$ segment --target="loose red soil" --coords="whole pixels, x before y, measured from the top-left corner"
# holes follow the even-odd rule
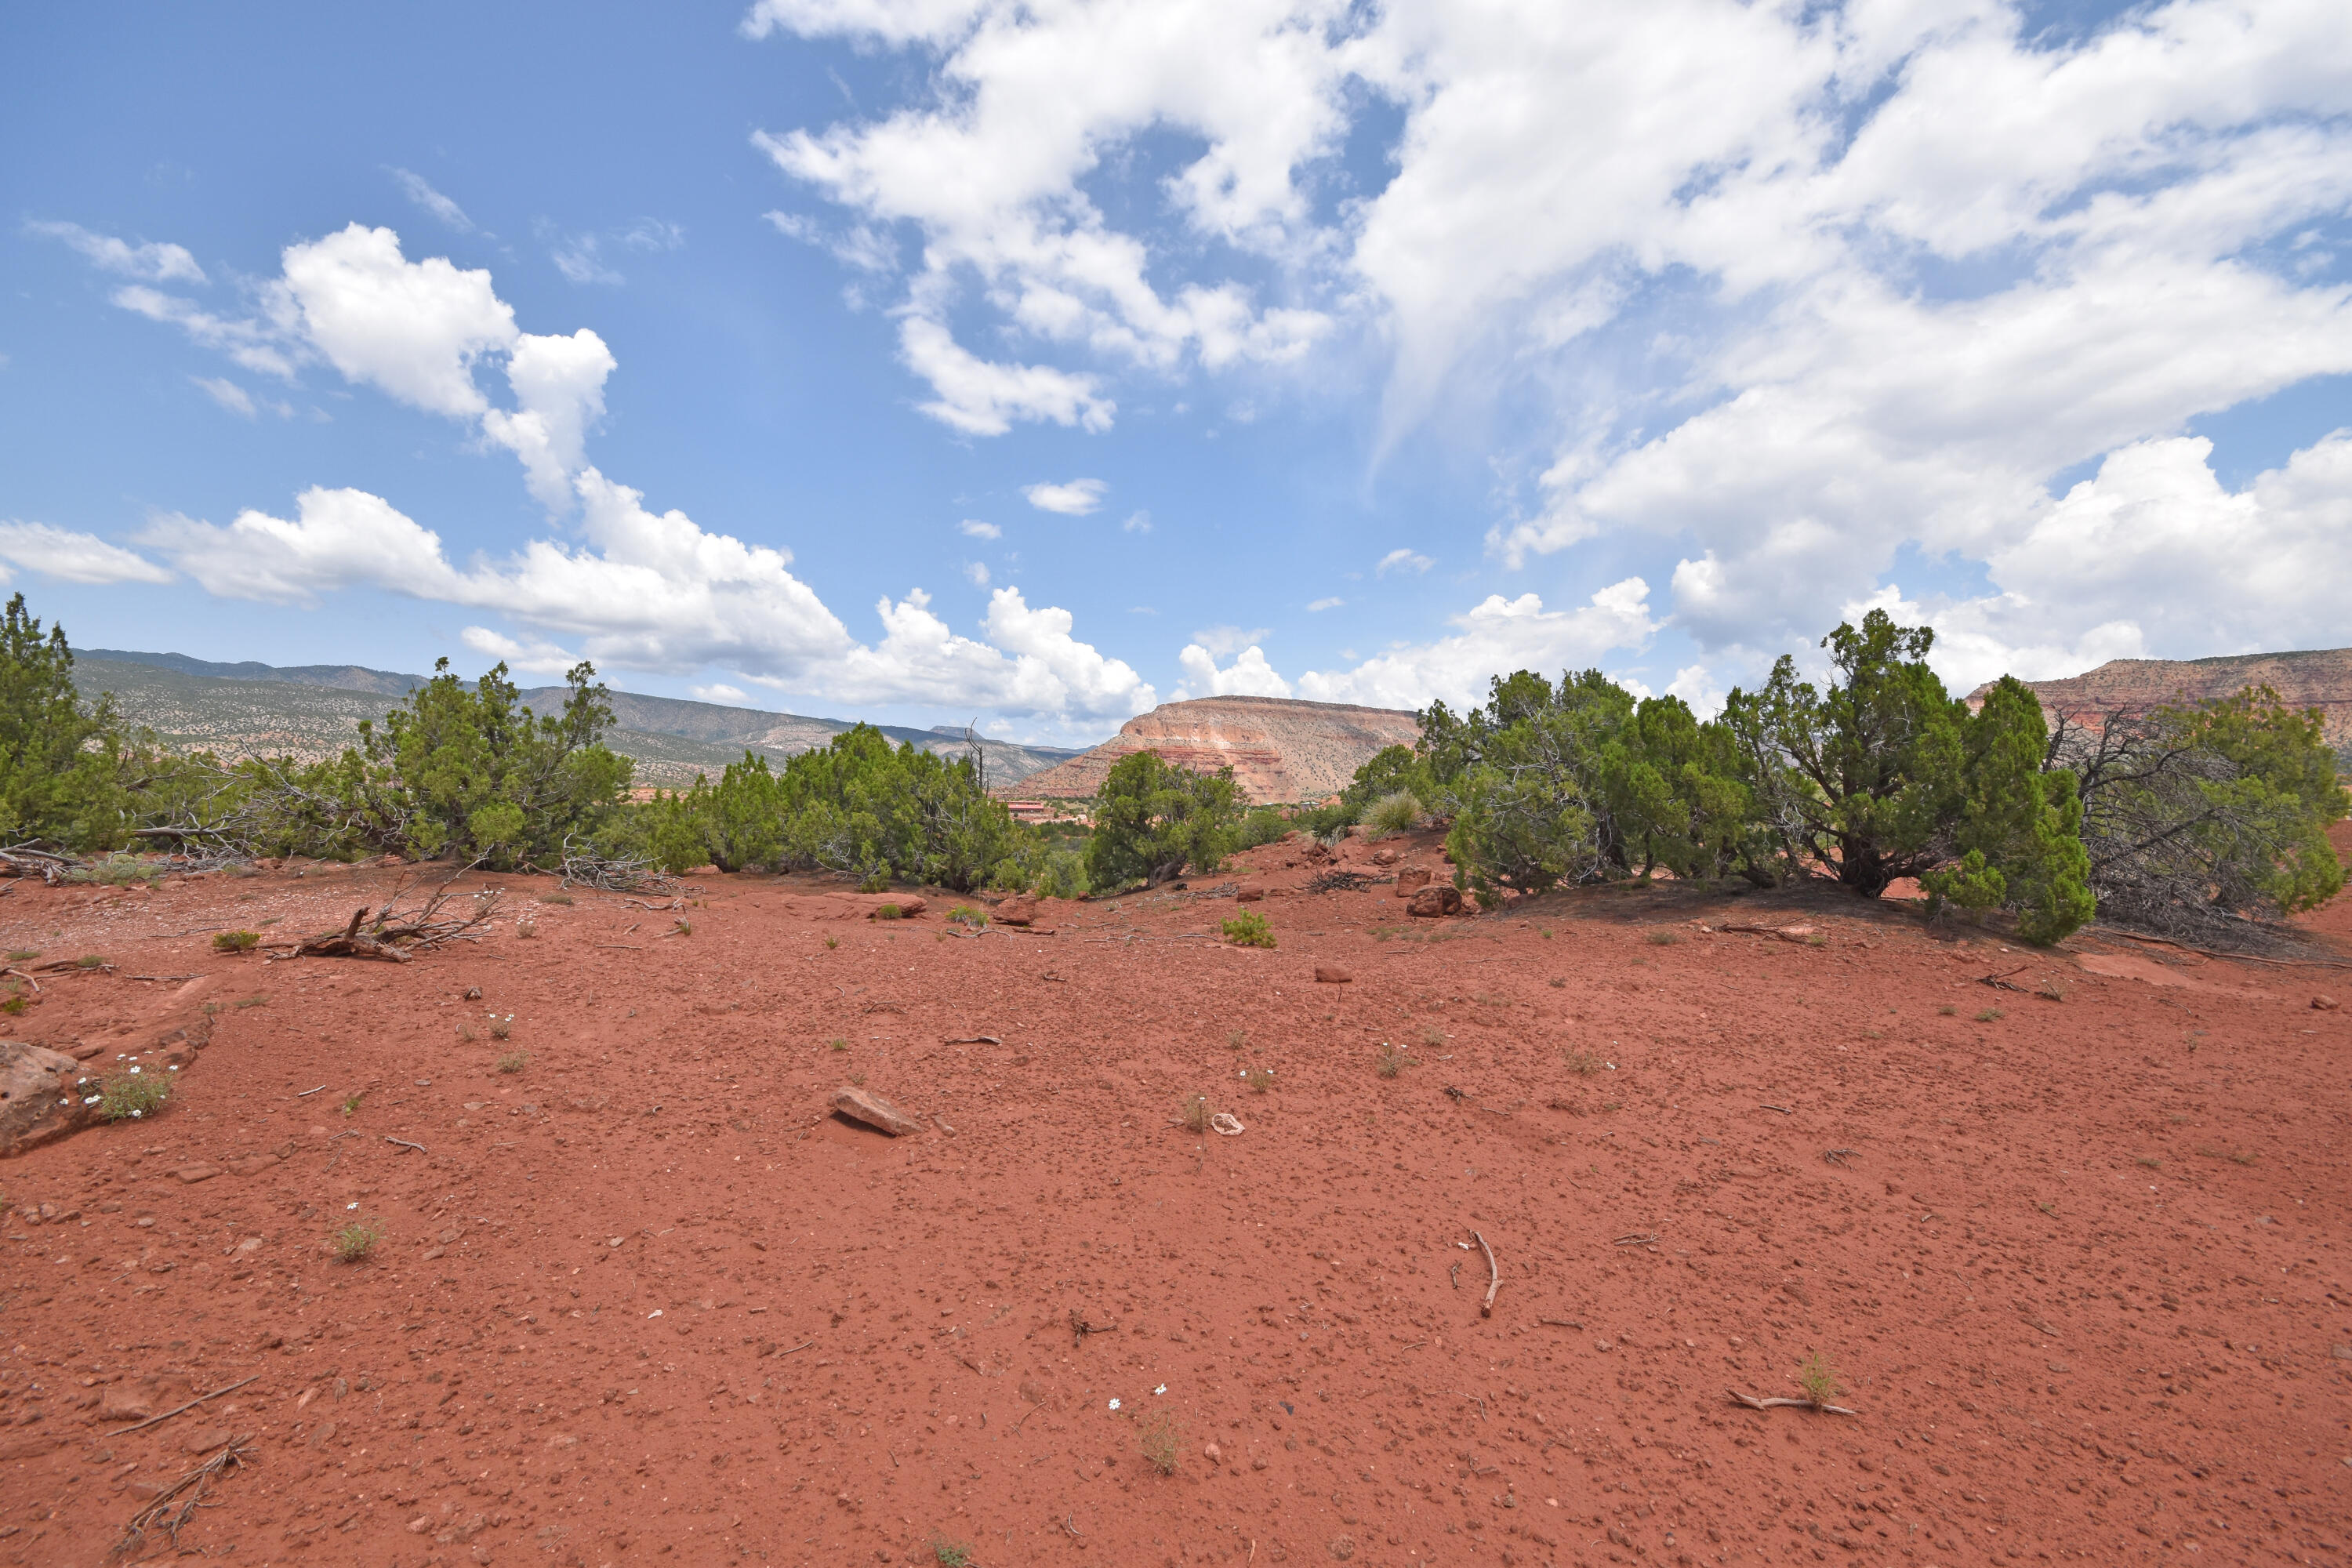
[[[679,936],[673,915],[519,877],[489,940],[403,964],[214,955],[211,927],[307,932],[387,896],[400,872],[332,868],[105,893],[16,884],[0,903],[0,942],[118,966],[51,983],[16,1037],[135,1053],[173,1013],[216,1002],[214,1033],[159,1118],[88,1131],[0,1165],[0,1563],[96,1566],[148,1496],[233,1434],[254,1438],[254,1463],[223,1479],[179,1545],[232,1563],[933,1563],[961,1542],[975,1564],[1639,1563],[2344,1561],[2352,1517],[2352,1289],[2347,1288],[2347,1068],[2352,970],[2242,964],[2084,938],[2044,954],[1819,889],[1740,898],[1674,886],[1562,896],[1478,919],[1407,922],[1385,887],[1318,895],[1279,847],[1254,856],[1277,949],[1235,950],[1208,935],[1234,905],[1204,888],[1043,910],[1040,933],[948,934],[949,897],[910,921],[838,918],[812,881],[705,877]],[[895,1142],[828,1115],[830,1092],[859,1079],[929,1129]],[[1818,1353],[1856,1415],[1736,1407],[1726,1391],[1786,1396]],[[385,1233],[373,1258],[337,1262],[330,1233],[368,1216]],[[1247,1129],[1202,1137],[1178,1121],[1194,1092]],[[248,1377],[236,1392],[133,1434],[135,1416]],[[1811,924],[1818,942],[1722,931],[1725,923]],[[1492,1318],[1474,1229],[1500,1259]],[[1411,1058],[1394,1079],[1375,1071],[1382,1041]]]

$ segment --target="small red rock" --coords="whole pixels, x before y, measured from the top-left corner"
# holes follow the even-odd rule
[[[2338,999],[2332,995],[2324,994],[2313,996],[2310,1005],[2314,1010],[2330,1011],[2337,1010],[2341,1005]]]
[[[1400,898],[1409,898],[1431,881],[1432,874],[1427,868],[1416,867],[1401,869],[1397,875],[1393,896]]]
[[[1412,894],[1407,911],[1410,916],[1420,918],[1437,918],[1462,914],[1464,906],[1462,895],[1459,890],[1449,884],[1433,883],[1420,889]]]
[[[920,1123],[877,1096],[857,1088],[845,1086],[835,1091],[831,1104],[837,1113],[895,1137],[921,1131]]]
[[[1234,895],[1235,902],[1242,903],[1259,901],[1265,898],[1266,890],[1263,884],[1248,883],[1239,887]]]
[[[1318,964],[1315,968],[1314,978],[1317,983],[1327,984],[1349,984],[1353,977],[1349,971],[1340,966]]]
[[[1218,1444],[1213,1441],[1204,1445],[1202,1451],[1204,1458],[1213,1465],[1220,1462],[1222,1458],[1222,1450]]]
[[[1030,925],[1037,913],[1037,900],[1026,895],[1017,895],[1000,901],[990,914],[993,921],[1002,925],[1024,927]]]

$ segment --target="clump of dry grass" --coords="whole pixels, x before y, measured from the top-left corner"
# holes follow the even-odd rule
[[[499,1074],[515,1074],[523,1071],[531,1060],[528,1054],[520,1051],[512,1051],[502,1054],[496,1058],[495,1067]]]
[[[1163,1476],[1172,1475],[1177,1469],[1182,1445],[1181,1432],[1174,1415],[1162,1412],[1142,1425],[1139,1437],[1139,1446],[1145,1457],[1158,1473]]]
[[[1594,1076],[1604,1070],[1606,1063],[1594,1053],[1566,1047],[1562,1052],[1564,1063],[1570,1071],[1579,1076]]]
[[[1206,1097],[1198,1093],[1186,1097],[1180,1108],[1180,1122],[1190,1131],[1195,1134],[1206,1132],[1213,1113]]]
[[[1404,1051],[1389,1042],[1384,1041],[1380,1044],[1376,1055],[1375,1070],[1381,1079],[1393,1079],[1400,1076],[1403,1068],[1410,1064],[1410,1058]]]
[[[1798,1380],[1807,1397],[1816,1405],[1824,1405],[1839,1392],[1835,1370],[1819,1352],[1815,1352],[1798,1373]]]

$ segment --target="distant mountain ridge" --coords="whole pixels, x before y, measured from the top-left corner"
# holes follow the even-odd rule
[[[1244,794],[1254,804],[1319,803],[1348,786],[1359,768],[1388,745],[1414,745],[1420,734],[1416,715],[1409,711],[1272,698],[1227,696],[1168,703],[1128,721],[1116,737],[1051,770],[1020,780],[1013,791],[1028,798],[1070,798],[1093,795],[1119,757],[1148,749],[1173,764],[1207,773],[1230,765]]]
[[[2075,677],[2024,682],[2040,696],[2045,713],[2097,713],[2229,697],[2250,686],[2269,686],[2291,709],[2320,710],[2324,741],[2336,752],[2340,764],[2352,768],[2352,648],[2212,657],[2192,660],[2116,659]],[[1972,701],[1980,700],[1990,683],[1970,694]]]
[[[380,721],[390,705],[425,683],[426,678],[352,665],[271,666],[253,661],[223,664],[177,654],[90,648],[75,654],[76,684],[87,694],[112,690],[126,719],[153,730],[172,746],[233,756],[289,754],[307,759],[333,755],[356,740],[361,720]],[[635,761],[639,784],[682,787],[700,773],[715,777],[748,750],[778,761],[825,744],[854,726],[848,721],[615,691],[610,695],[617,726],[607,742]],[[992,783],[1017,781],[1082,754],[1073,749],[1028,746],[982,739]],[[885,737],[952,757],[964,750],[963,730],[948,724],[929,730],[876,724]],[[539,712],[553,711],[564,699],[566,688],[550,686],[524,689],[521,700]]]

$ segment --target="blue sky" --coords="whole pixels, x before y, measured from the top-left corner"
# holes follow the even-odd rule
[[[1474,697],[1498,669],[1600,667],[1701,706],[1871,603],[1937,625],[1948,679],[2347,641],[2336,584],[2352,579],[2352,40],[2329,4],[2018,8],[1975,0],[1820,5],[1292,3],[741,0],[727,5],[166,10],[13,7],[0,22],[0,563],[78,642],[236,658],[549,672],[583,655],[625,689],[1067,741],[1097,738],[1152,701],[1229,690],[1407,706]]]

